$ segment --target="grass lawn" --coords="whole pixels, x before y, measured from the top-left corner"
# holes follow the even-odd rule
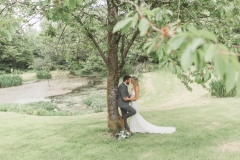
[[[118,141],[110,136],[107,126],[107,113],[105,112],[81,115],[77,116],[36,116],[16,113],[4,112],[0,112],[0,160],[36,160],[40,159],[47,160],[84,160],[88,159],[97,160],[136,160],[140,159],[159,160],[222,160],[240,160],[240,136],[238,127],[240,124],[240,102],[239,98],[227,98],[219,99],[204,95],[202,100],[209,100],[204,104],[190,101],[179,107],[167,109],[163,107],[168,105],[168,99],[176,94],[185,94],[184,87],[179,82],[174,76],[168,73],[162,71],[144,75],[141,81],[141,85],[140,112],[144,118],[155,125],[164,126],[175,126],[178,130],[174,133],[169,135],[149,134],[135,134],[128,139]],[[160,81],[157,77],[165,76]],[[167,86],[165,83],[171,83]],[[188,97],[192,94],[186,94]],[[153,88],[149,88],[152,84]],[[167,78],[171,79],[169,82]]]

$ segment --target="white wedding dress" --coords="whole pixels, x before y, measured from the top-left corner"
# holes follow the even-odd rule
[[[168,134],[172,133],[176,131],[176,128],[174,127],[164,127],[156,126],[148,122],[139,114],[138,109],[138,101],[132,101],[131,104],[132,107],[137,111],[135,115],[131,116],[130,121],[130,128],[131,132],[136,133],[136,132],[145,133],[155,133],[164,134]],[[132,90],[131,97],[135,97],[135,92],[133,91]]]

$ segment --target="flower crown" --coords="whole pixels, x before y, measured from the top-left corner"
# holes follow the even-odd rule
[[[139,82],[138,78],[134,76],[130,77],[135,81]]]

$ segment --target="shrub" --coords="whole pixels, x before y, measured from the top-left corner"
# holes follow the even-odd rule
[[[150,63],[148,62],[144,62],[146,63],[140,63],[135,66],[134,67],[134,73],[143,73],[150,72],[154,70],[154,66]]]
[[[70,70],[69,72],[69,76],[70,75],[76,76],[76,74],[74,70]]]
[[[226,90],[226,88],[222,80],[214,80],[212,81],[211,81],[209,85],[210,85],[210,89],[209,90],[212,96],[221,97],[232,97],[236,96],[236,87],[234,87],[231,91],[227,93]]]
[[[81,77],[83,73],[82,70],[79,70],[75,71],[76,76],[80,77],[80,75]]]
[[[0,75],[3,75],[7,73],[4,71],[0,71]]]
[[[40,58],[36,58],[34,59],[33,68],[37,70],[42,69],[51,69],[51,64],[52,66],[51,61],[50,55],[49,57],[48,55],[43,58],[45,59]]]
[[[15,70],[11,73],[16,75],[20,74],[23,74],[25,72],[20,70],[19,70]]]
[[[90,72],[92,72],[90,67],[86,66],[82,69],[81,68],[82,74],[86,74],[87,75],[92,73]]]
[[[122,74],[122,76],[128,74],[133,74],[134,73],[133,68],[133,66],[131,65],[125,64],[127,65],[124,65],[122,72],[121,76]]]
[[[79,70],[83,68],[83,65],[79,63],[75,62],[73,62],[69,65],[68,69],[71,70]]]
[[[70,70],[69,73],[71,75],[78,76],[78,77],[82,76],[82,72],[83,74],[82,70]]]
[[[47,70],[43,71],[37,71],[36,75],[38,79],[51,79],[51,76],[50,71],[45,71]]]
[[[87,98],[83,101],[88,107],[89,105],[89,109],[94,110],[96,112],[102,112],[105,107],[106,109],[106,96],[102,94],[94,94],[96,95],[92,95]]]
[[[0,88],[10,87],[13,86],[17,86],[22,84],[22,78],[18,75],[11,75],[6,74],[4,75],[0,75]]]

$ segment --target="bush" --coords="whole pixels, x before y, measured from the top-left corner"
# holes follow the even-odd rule
[[[82,64],[75,62],[74,62],[70,64],[68,68],[70,70],[79,70],[83,68],[84,68]]]
[[[51,60],[50,56],[45,56],[44,59],[40,58],[35,58],[34,60],[33,67],[35,70],[46,69],[51,69],[52,65],[51,62]]]
[[[36,75],[38,79],[51,79],[51,76],[50,71],[37,71]]]
[[[231,91],[227,93],[226,90],[226,88],[222,80],[214,80],[212,81],[211,81],[209,85],[210,85],[210,89],[209,90],[212,96],[221,97],[232,97],[236,96],[236,87],[234,87]]]
[[[82,76],[82,72],[83,74],[82,70],[70,70],[69,74],[74,76],[78,76],[78,77]]]
[[[19,70],[15,70],[11,73],[16,75],[20,74],[23,74],[25,72],[20,70]]]
[[[10,75],[6,74],[4,75],[0,75],[0,88],[10,87],[13,86],[17,86],[22,84],[22,78],[18,75]]]
[[[146,62],[144,63],[140,63],[135,66],[134,67],[134,72],[137,73],[143,73],[150,72],[154,70],[154,68],[153,64],[149,63],[150,62]]]
[[[128,74],[129,75],[134,73],[133,68],[133,66],[131,65],[125,64],[127,65],[124,65],[122,72],[121,76],[122,74],[122,76]]]
[[[3,75],[7,73],[4,71],[0,71],[0,75]]]
[[[102,112],[105,107],[106,109],[107,104],[106,103],[106,96],[101,94],[100,95],[98,94],[94,94],[96,95],[92,95],[84,100],[83,102],[88,106],[89,106],[90,109],[95,111],[96,112]]]
[[[81,68],[82,74],[83,74],[87,75],[92,73],[91,68],[86,66],[82,69]]]

